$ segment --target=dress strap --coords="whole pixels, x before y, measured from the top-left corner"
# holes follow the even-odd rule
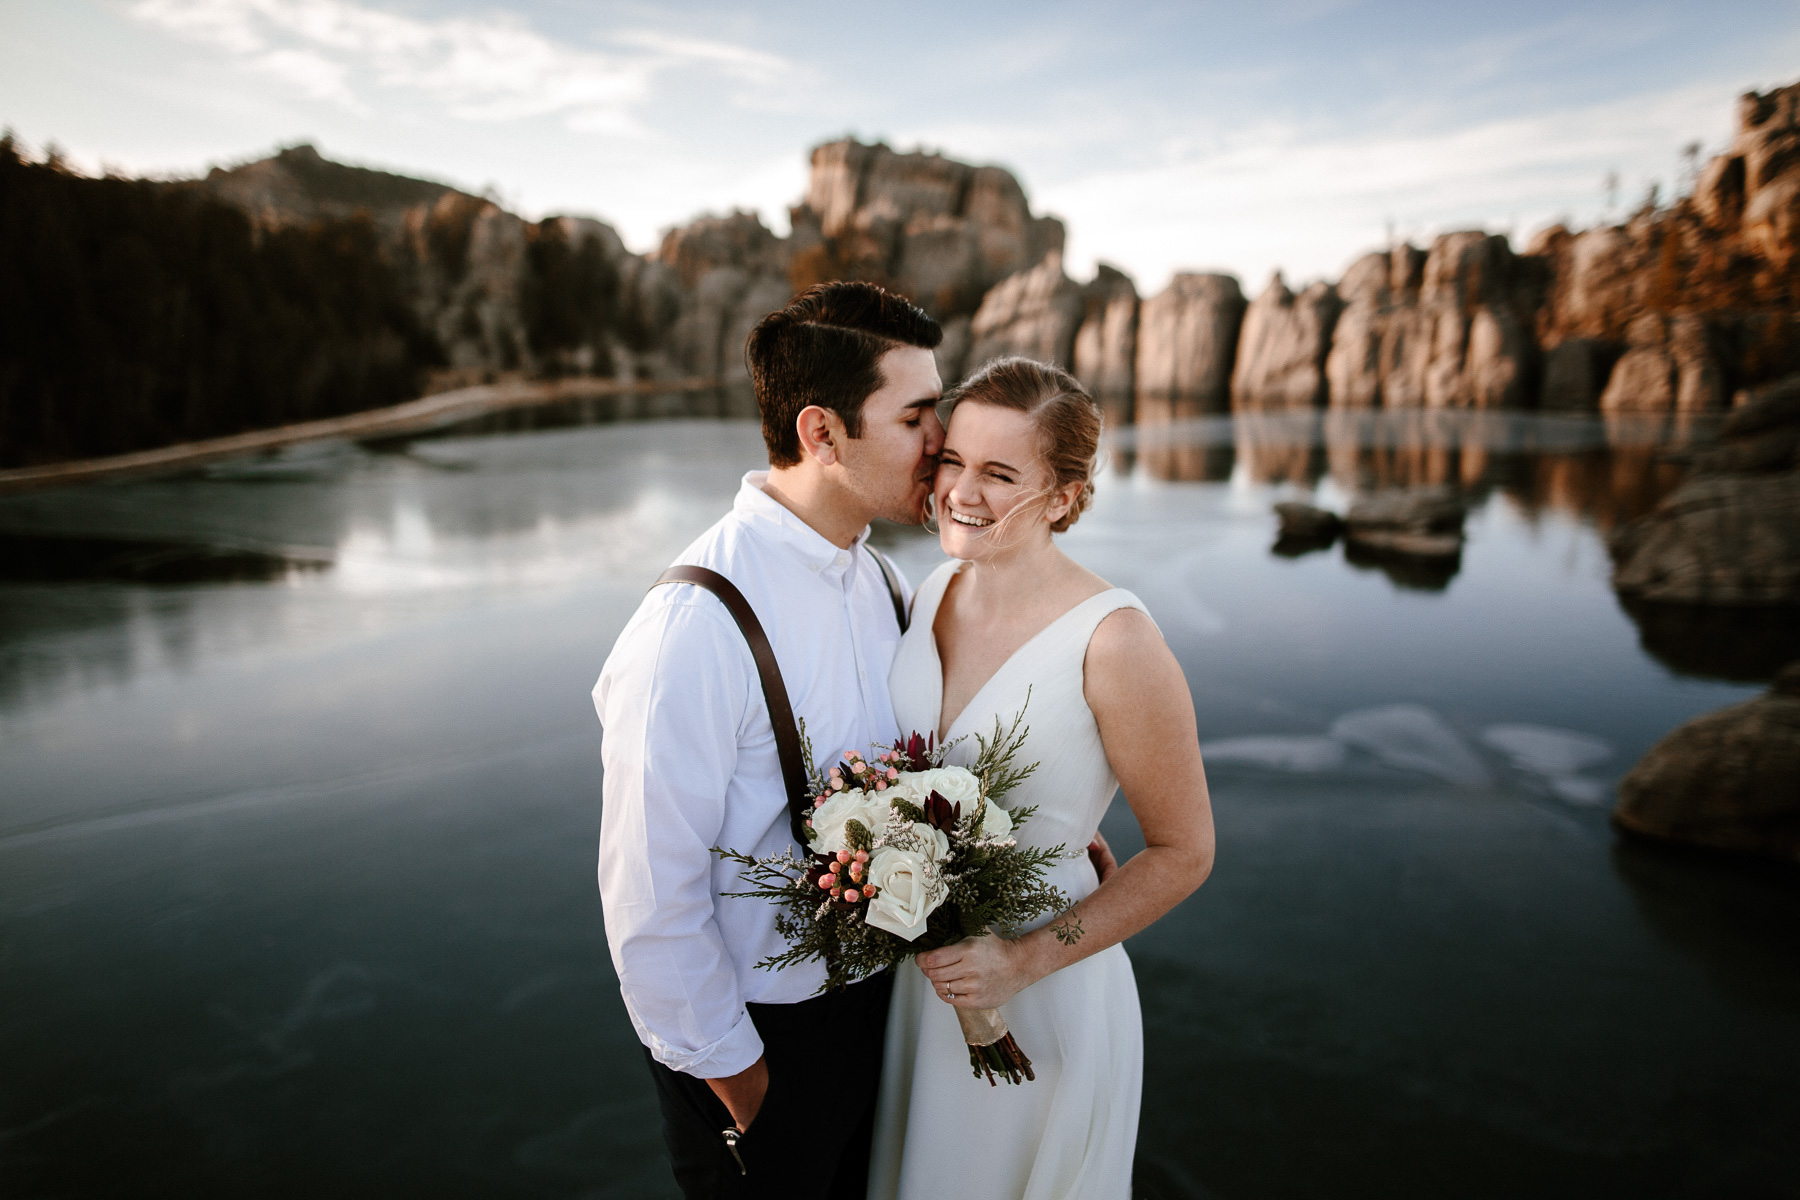
[[[1133,608],[1149,616],[1148,610],[1135,594],[1123,588],[1114,588],[1099,593],[1082,602],[1070,615],[1080,612],[1080,617],[1070,622],[1069,637],[1084,647],[1091,639],[1099,624],[1112,613],[1125,608]]]

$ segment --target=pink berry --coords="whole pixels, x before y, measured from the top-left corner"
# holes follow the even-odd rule
[[[846,889],[842,898],[851,903],[857,903],[861,898],[858,891],[854,888]]]
[[[826,874],[819,879],[819,885],[821,889],[829,891],[836,885],[836,876],[832,874]]]
[[[869,858],[868,852],[861,850],[856,850],[853,856],[856,862],[861,863],[866,863]]]
[[[840,863],[845,863],[850,861],[850,855],[848,851],[839,851],[836,855],[836,860]]]

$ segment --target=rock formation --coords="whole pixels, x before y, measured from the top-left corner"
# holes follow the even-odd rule
[[[1768,694],[1687,722],[1659,741],[1620,782],[1613,820],[1621,829],[1649,837],[1800,862],[1800,666],[1798,662],[1781,671]]]
[[[671,230],[649,256],[628,253],[611,227],[589,218],[557,217],[530,223],[483,198],[437,183],[329,162],[307,145],[238,168],[215,170],[201,186],[269,227],[358,214],[373,219],[407,278],[418,314],[439,340],[456,375],[596,373],[650,379],[699,376],[734,383],[746,379],[741,347],[754,324],[812,281],[869,278],[911,296],[940,318],[947,333],[937,355],[947,383],[959,377],[966,358],[1023,352],[1069,365],[1087,300],[1059,268],[1064,231],[1057,218],[1033,214],[1018,181],[1004,169],[843,140],[816,147],[807,194],[791,212],[793,233],[780,238],[749,212],[703,217]]]
[[[1344,531],[1344,519],[1335,513],[1303,502],[1290,501],[1277,503],[1272,507],[1279,521],[1277,539],[1271,550],[1282,557],[1298,557],[1306,553],[1329,548]]]
[[[1800,605],[1800,375],[1794,375],[1750,395],[1721,425],[1717,446],[1697,457],[1692,474],[1651,514],[1618,530],[1610,543],[1615,564],[1613,583],[1621,595],[1641,602],[1720,605]]]
[[[748,213],[703,217],[670,231],[651,255],[630,254],[604,222],[560,216],[533,223],[449,185],[332,163],[305,145],[186,184],[242,209],[263,229],[352,217],[373,223],[415,313],[457,375],[597,373],[638,379],[743,378],[742,340],[757,320],[809,284],[829,279],[872,279],[911,297],[940,319],[946,334],[936,356],[947,384],[994,354],[1024,353],[1070,366],[1117,412],[1151,423],[1238,409],[1479,409],[1540,406],[1553,411],[1689,415],[1723,410],[1728,399],[1800,368],[1800,84],[1740,99],[1737,131],[1727,152],[1706,164],[1691,195],[1645,207],[1624,223],[1578,232],[1552,227],[1516,254],[1505,238],[1474,230],[1444,234],[1423,250],[1405,244],[1359,258],[1336,284],[1318,280],[1292,291],[1279,277],[1250,306],[1230,275],[1178,273],[1161,293],[1141,300],[1134,282],[1109,266],[1083,285],[1063,273],[1061,221],[1033,213],[1020,182],[1005,170],[845,139],[815,147],[807,190],[781,238]]]
[[[1349,304],[1339,323],[1328,372],[1343,385],[1332,392],[1331,403],[1352,407],[1494,408],[1520,406],[1532,392],[1535,347],[1531,341],[1529,317],[1535,271],[1514,256],[1504,238],[1475,231],[1441,235],[1422,258],[1412,247],[1400,247],[1386,255],[1385,272],[1379,255],[1361,259],[1342,289]]]
[[[1442,235],[1424,255],[1409,245],[1365,257],[1352,266],[1338,289],[1347,305],[1337,321],[1326,365],[1331,405],[1346,407],[1500,408],[1521,406],[1535,396],[1536,347],[1531,334],[1531,316],[1540,287],[1538,265],[1514,256],[1505,238],[1474,231]]]
[[[794,295],[788,279],[789,247],[752,213],[737,212],[724,217],[705,217],[667,233],[652,259],[671,270],[680,289],[678,313],[663,342],[669,359],[685,374],[729,382],[741,382],[748,378],[742,350],[748,334],[765,314],[785,305]]]
[[[1336,289],[1327,283],[1313,283],[1296,296],[1277,273],[1265,291],[1252,302],[1245,313],[1231,386],[1232,406],[1238,410],[1311,408],[1324,406],[1328,393],[1325,364],[1341,304]]]
[[[1067,368],[1072,365],[1075,336],[1087,309],[1082,289],[1063,273],[1061,254],[1059,250],[1047,256],[1038,266],[1007,278],[988,292],[972,320],[966,368],[971,373],[989,360],[1006,355],[1023,355]]]
[[[1139,298],[1133,281],[1118,269],[1100,263],[1094,280],[1085,289],[1085,314],[1074,345],[1074,373],[1104,398],[1129,398],[1135,387],[1135,358],[1138,326]]]
[[[245,211],[262,229],[278,229],[328,218],[363,217],[373,222],[405,283],[418,319],[436,335],[452,370],[464,375],[519,370],[530,374],[631,373],[634,339],[642,349],[668,324],[667,301],[639,267],[610,226],[589,218],[553,217],[534,224],[502,209],[493,201],[442,184],[328,161],[309,144],[285,149],[270,158],[229,169],[215,168],[197,187]],[[622,336],[635,328],[641,337]]]
[[[1666,317],[1662,313],[1646,312],[1634,319],[1627,330],[1627,351],[1618,361],[1598,402],[1601,410],[1611,412],[1693,413],[1722,410],[1725,398],[1721,373],[1712,353],[1708,334],[1702,319],[1687,313]]]
[[[869,145],[846,139],[814,148],[806,199],[792,211],[795,287],[826,279],[868,277],[914,299],[941,320],[974,314],[991,288],[1013,274],[1033,268],[1047,255],[1063,249],[1064,229],[1057,218],[1033,215],[1019,182],[1001,167],[968,165],[936,154],[897,152],[882,144]]]
[[[1356,260],[1334,288],[1317,282],[1295,294],[1278,282],[1248,307],[1237,346],[1229,345],[1230,303],[1223,284],[1215,281],[1206,320],[1188,312],[1197,278],[1179,275],[1166,293],[1138,304],[1134,384],[1141,396],[1181,396],[1183,410],[1217,411],[1217,391],[1196,380],[1223,360],[1233,371],[1231,395],[1241,409],[1285,408],[1325,402],[1334,408],[1543,408],[1554,411],[1697,414],[1722,409],[1730,395],[1800,367],[1800,84],[1740,100],[1738,131],[1729,150],[1705,166],[1693,194],[1661,208],[1651,203],[1623,224],[1576,232],[1553,226],[1517,255],[1504,238],[1475,230],[1445,234],[1424,251],[1406,244]],[[1120,374],[1101,364],[1104,306],[1096,305],[1078,342],[1077,368],[1092,387],[1115,387]],[[1128,328],[1125,302],[1118,303],[1113,328]]]
[[[328,218],[367,214],[391,233],[397,232],[409,213],[432,206],[447,195],[478,206],[488,202],[441,183],[326,160],[312,145],[304,144],[285,148],[272,157],[231,168],[213,167],[201,184],[208,193],[239,208],[264,228],[276,228]]]
[[[1238,335],[1246,305],[1236,278],[1220,274],[1177,274],[1164,291],[1146,299],[1139,306],[1135,366],[1136,388],[1139,393],[1174,398],[1191,403],[1199,412],[1223,412],[1229,408],[1229,387],[1237,349]]]
[[[1319,280],[1293,290],[1279,277],[1249,306],[1233,277],[1178,273],[1162,293],[1140,300],[1132,280],[1109,266],[1081,285],[1061,269],[1062,223],[1033,213],[1021,184],[1006,170],[844,139],[815,147],[807,189],[782,239],[747,212],[699,219],[672,230],[650,256],[629,255],[605,224],[562,217],[534,224],[445,185],[329,163],[307,146],[209,177],[204,186],[271,225],[367,211],[410,262],[421,316],[463,370],[598,371],[648,378],[688,375],[742,379],[742,340],[758,318],[813,281],[870,278],[914,298],[945,326],[938,367],[947,384],[994,355],[1021,352],[1069,366],[1116,410],[1155,418],[1239,410],[1541,407],[1549,411],[1694,414],[1723,410],[1734,393],[1800,369],[1800,85],[1742,97],[1732,145],[1703,169],[1691,197],[1644,209],[1622,224],[1575,232],[1552,227],[1516,254],[1505,238],[1474,230],[1441,235],[1426,250],[1404,245],[1357,259],[1335,285]],[[559,321],[534,273],[558,280],[583,318]]]
[[[1453,558],[1461,553],[1466,506],[1452,489],[1428,487],[1388,490],[1358,497],[1351,505],[1345,519],[1344,536],[1347,542],[1371,552],[1422,558]]]
[[[1395,392],[1400,398],[1391,406],[1408,408],[1411,397],[1386,384],[1407,356],[1406,337],[1408,325],[1398,316],[1416,305],[1424,255],[1405,244],[1388,252],[1365,255],[1349,268],[1337,289],[1344,307],[1335,324],[1326,366],[1330,404],[1337,407],[1363,408],[1383,405],[1386,392]]]

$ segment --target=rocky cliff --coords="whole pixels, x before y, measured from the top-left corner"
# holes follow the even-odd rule
[[[938,355],[946,377],[958,378],[967,360],[1020,352],[1069,365],[1088,294],[1061,273],[1063,226],[1055,217],[1034,214],[1017,179],[1004,169],[844,139],[815,148],[807,193],[790,212],[792,234],[780,238],[751,213],[706,216],[670,230],[656,250],[644,256],[628,253],[611,227],[591,218],[560,216],[533,223],[451,186],[330,162],[309,145],[290,148],[269,159],[211,173],[199,186],[271,229],[357,215],[375,224],[421,318],[442,344],[454,374],[597,374],[649,379],[700,376],[732,383],[746,378],[741,348],[754,323],[815,281],[848,278],[872,280],[913,297],[944,323],[947,335]]]
[[[814,281],[872,279],[916,299],[946,327],[938,364],[948,384],[997,354],[1024,353],[1070,367],[1108,400],[1108,411],[1148,421],[1236,409],[1473,409],[1535,407],[1573,412],[1706,413],[1800,366],[1800,84],[1741,97],[1733,143],[1705,167],[1691,195],[1644,208],[1620,226],[1542,232],[1519,254],[1504,237],[1477,231],[1446,233],[1424,248],[1400,245],[1358,258],[1340,279],[1291,288],[1278,276],[1250,303],[1230,275],[1178,273],[1162,291],[1142,298],[1132,279],[1107,266],[1085,283],[1065,274],[1061,221],[1032,211],[1023,187],[1007,170],[844,139],[814,148],[808,185],[782,238],[749,213],[707,216],[670,230],[651,254],[631,254],[603,221],[569,215],[529,221],[450,185],[330,162],[306,145],[173,187],[234,207],[265,233],[359,222],[374,230],[382,263],[449,370],[438,385],[503,373],[743,380],[742,342],[757,320]]]
[[[1627,223],[1577,232],[1554,226],[1518,254],[1505,238],[1480,231],[1449,232],[1422,249],[1405,244],[1362,257],[1336,283],[1316,282],[1294,293],[1279,276],[1246,308],[1229,277],[1178,275],[1165,291],[1134,306],[1115,285],[1106,303],[1092,303],[1075,340],[1077,368],[1090,385],[1106,390],[1122,384],[1121,360],[1133,361],[1137,392],[1190,397],[1187,410],[1223,408],[1228,378],[1230,407],[1251,410],[1304,407],[1464,409],[1540,407],[1561,411],[1671,413],[1722,411],[1738,395],[1800,367],[1800,84],[1740,98],[1735,140],[1703,170],[1693,193],[1664,206],[1648,204]],[[1119,344],[1136,337],[1131,354]]]
[[[1086,283],[1064,273],[1062,222],[1033,212],[1020,182],[1004,169],[844,139],[814,148],[806,193],[790,211],[792,234],[780,238],[748,212],[702,218],[670,231],[651,255],[631,255],[603,222],[562,216],[533,224],[449,186],[329,163],[306,146],[208,178],[205,187],[267,224],[366,211],[397,249],[423,318],[458,369],[743,379],[742,340],[759,317],[815,281],[842,278],[872,279],[916,299],[946,326],[938,362],[948,383],[996,355],[1020,352],[1069,366],[1103,395],[1148,398],[1142,413],[1314,408],[1543,409],[1577,412],[1699,413],[1725,410],[1734,396],[1800,367],[1800,84],[1740,99],[1735,140],[1702,171],[1692,194],[1645,208],[1623,224],[1575,232],[1555,226],[1518,253],[1505,237],[1472,230],[1441,235],[1427,247],[1397,246],[1359,258],[1340,279],[1291,288],[1278,276],[1249,304],[1236,278],[1179,272],[1162,292],[1141,298],[1132,280],[1108,266]]]

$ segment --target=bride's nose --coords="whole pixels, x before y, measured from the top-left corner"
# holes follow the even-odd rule
[[[962,468],[958,468],[952,480],[947,494],[950,501],[959,508],[967,509],[978,506],[981,501],[980,490],[974,473]]]

